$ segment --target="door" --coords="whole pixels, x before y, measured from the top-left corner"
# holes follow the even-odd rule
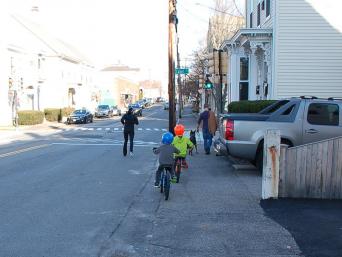
[[[303,123],[303,143],[309,143],[318,141],[339,136],[342,136],[342,127],[338,125],[340,124],[339,117],[340,110],[339,105],[334,103],[318,102],[307,102],[306,114]]]
[[[249,58],[243,57],[241,57],[240,60],[240,72],[239,91],[239,100],[248,100],[249,92]]]
[[[239,100],[248,100],[248,96],[249,92],[248,93],[249,83],[247,82],[240,82],[239,87]]]

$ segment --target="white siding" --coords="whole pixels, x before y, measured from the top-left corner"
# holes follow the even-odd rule
[[[320,97],[342,97],[342,36],[341,31],[332,22],[327,20],[334,13],[327,11],[327,5],[323,13],[318,5],[312,5],[318,0],[277,0],[276,33],[275,32],[276,46],[276,79],[275,83],[276,89],[276,93],[275,97],[280,98],[303,95],[312,95]],[[336,5],[331,5],[331,11],[339,5],[341,7],[340,1],[335,1]]]

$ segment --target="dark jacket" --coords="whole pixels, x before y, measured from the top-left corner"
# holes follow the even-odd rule
[[[173,165],[174,161],[174,154],[177,154],[181,152],[178,149],[172,145],[166,145],[164,144],[153,150],[155,154],[159,154],[159,164],[162,165]]]
[[[198,126],[202,123],[202,129],[205,130],[209,131],[214,136],[217,129],[217,122],[215,114],[213,111],[205,111],[201,113],[198,122]]]
[[[134,125],[138,125],[139,123],[137,117],[133,114],[129,112],[125,114],[124,114],[122,118],[121,117],[121,122],[124,126],[124,131],[129,132],[134,132]]]

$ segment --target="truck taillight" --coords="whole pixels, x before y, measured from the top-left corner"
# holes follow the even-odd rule
[[[228,140],[234,140],[234,121],[232,120],[225,120],[225,139]]]

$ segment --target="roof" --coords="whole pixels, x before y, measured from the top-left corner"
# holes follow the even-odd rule
[[[140,69],[138,68],[132,68],[126,65],[113,65],[106,67],[100,71],[140,71]]]
[[[93,66],[90,60],[82,54],[73,46],[61,40],[56,38],[44,29],[41,25],[37,24],[22,16],[17,14],[15,15],[11,15],[11,19],[12,18],[31,33],[35,37],[46,45],[50,49],[59,57],[65,60],[76,63],[82,63],[86,65]]]

